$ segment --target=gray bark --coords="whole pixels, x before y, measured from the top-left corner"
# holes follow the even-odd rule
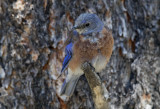
[[[89,86],[84,76],[81,77],[79,81],[72,97],[66,102],[63,101],[63,97],[59,97],[59,90],[64,79],[65,75],[58,79],[57,78],[59,74],[64,56],[64,44],[67,37],[67,33],[73,25],[75,20],[81,13],[88,12],[96,13],[110,29],[112,29],[113,36],[115,41],[113,54],[105,70],[99,74],[103,83],[108,91],[110,100],[109,103],[110,109],[160,109],[160,31],[160,0],[80,0],[25,0],[1,0],[0,3],[0,77],[0,109],[10,109],[14,108],[19,109],[57,109],[61,108],[66,109],[94,109],[94,106]]]

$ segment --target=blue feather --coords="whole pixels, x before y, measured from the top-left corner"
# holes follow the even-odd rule
[[[65,70],[68,65],[70,60],[71,60],[73,51],[72,52],[73,43],[72,42],[68,44],[65,49],[65,56],[62,67],[61,72],[61,73]]]

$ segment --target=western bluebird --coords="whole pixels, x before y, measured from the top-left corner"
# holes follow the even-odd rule
[[[76,19],[75,24],[73,28],[76,30],[73,35],[75,35],[77,39],[73,41],[70,42],[66,47],[65,52],[66,54],[64,59],[62,68],[61,73],[68,67],[68,73],[66,78],[62,86],[60,94],[63,95],[63,94],[69,97],[73,94],[75,88],[80,76],[84,74],[83,70],[81,69],[81,65],[85,62],[87,61],[88,62],[94,67],[96,72],[99,72],[103,70],[108,62],[111,56],[114,42],[114,40],[112,36],[112,32],[109,29],[105,28],[103,23],[97,15],[88,13],[83,13],[85,14],[82,14]],[[77,31],[79,35],[77,38]]]

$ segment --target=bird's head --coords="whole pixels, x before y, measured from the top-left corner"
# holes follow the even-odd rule
[[[93,33],[97,33],[101,31],[102,31],[104,25],[103,23],[97,15],[88,13],[83,13],[85,14],[82,14],[77,18],[75,22],[74,29],[76,29],[79,34],[83,35],[87,35]]]

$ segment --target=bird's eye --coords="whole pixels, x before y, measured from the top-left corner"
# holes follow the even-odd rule
[[[86,23],[85,26],[87,27],[91,24],[88,23]]]

